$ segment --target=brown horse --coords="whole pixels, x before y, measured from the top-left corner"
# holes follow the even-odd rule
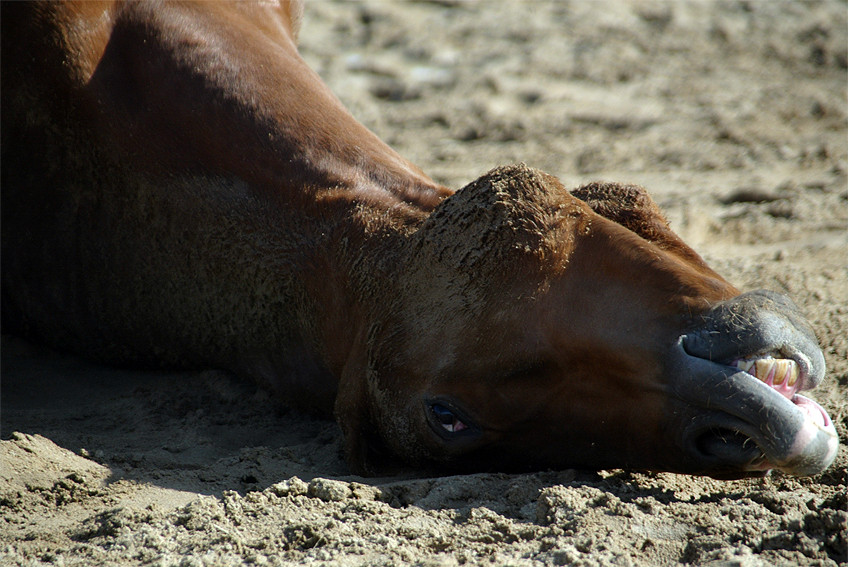
[[[642,188],[598,183],[568,192],[555,178],[521,165],[496,169],[455,193],[438,185],[355,121],[299,56],[296,47],[300,3],[51,3],[2,5],[2,292],[4,329],[112,363],[225,368],[265,384],[298,407],[336,413],[353,470],[368,472],[397,456],[409,464],[466,470],[553,467],[628,467],[729,477],[761,474],[771,467],[798,474],[817,474],[833,461],[838,441],[829,416],[799,391],[815,387],[824,377],[824,359],[810,329],[787,298],[768,292],[739,293],[675,235]]]

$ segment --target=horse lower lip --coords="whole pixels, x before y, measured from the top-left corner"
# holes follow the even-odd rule
[[[797,393],[797,387],[793,387],[786,382],[779,384],[771,383],[771,380],[765,380],[747,371],[742,370],[753,379],[760,381],[779,393],[807,415],[818,426],[824,428],[829,427],[832,423],[831,418],[824,408],[813,400]],[[737,363],[735,366],[740,367]]]
[[[759,455],[747,463],[746,470],[761,470],[772,468],[795,474],[811,474],[825,469],[834,458],[838,440],[832,420],[824,408],[811,399],[799,394],[793,394],[790,398],[772,385],[766,384],[752,375],[750,380],[756,380],[782,395],[773,402],[777,405],[786,404],[787,400],[804,416],[802,424],[797,430],[780,432],[777,428],[767,427],[771,436],[785,435],[791,442],[782,453],[774,454],[767,448],[768,444],[764,437],[763,428],[754,428],[760,430],[749,438],[751,444],[758,446]],[[737,433],[741,437],[746,437],[747,433]],[[739,456],[747,452],[742,450]]]

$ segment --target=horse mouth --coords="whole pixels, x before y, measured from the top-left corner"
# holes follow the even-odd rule
[[[767,385],[792,403],[808,417],[806,418],[821,428],[833,427],[833,423],[826,410],[813,400],[798,393],[803,387],[807,374],[807,364],[803,364],[803,359],[798,360],[775,358],[771,356],[735,360],[733,365],[752,377]]]
[[[820,473],[832,463],[838,447],[838,439],[833,421],[824,408],[799,392],[816,384],[817,380],[809,377],[810,363],[802,353],[793,353],[793,358],[786,358],[774,353],[741,358],[722,364],[704,359],[686,352],[688,377],[682,378],[676,393],[690,405],[686,423],[683,441],[689,452],[712,476],[729,477],[760,475],[772,469],[796,475],[810,475]],[[686,351],[683,339],[679,345]]]
[[[778,358],[771,356],[740,359],[734,362],[732,366],[769,387],[791,403],[805,415],[805,424],[812,424],[819,430],[835,435],[833,422],[826,410],[813,400],[798,393],[805,382],[806,375],[805,364],[792,359]],[[705,431],[695,439],[696,448],[703,454],[729,462],[741,461],[749,472],[764,472],[779,467],[778,463],[770,462],[766,454],[760,447],[755,438],[745,433],[748,428],[743,426],[735,428],[728,425],[719,425]]]

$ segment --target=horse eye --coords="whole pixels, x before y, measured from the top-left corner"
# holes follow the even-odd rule
[[[466,429],[469,427],[459,419],[451,410],[440,404],[435,403],[431,405],[431,410],[438,423],[440,424],[442,428],[451,433],[455,433]]]

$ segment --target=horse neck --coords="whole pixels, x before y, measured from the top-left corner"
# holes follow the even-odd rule
[[[286,308],[284,317],[304,318],[332,367],[340,356],[351,325],[364,325],[371,292],[392,277],[391,267],[402,251],[404,238],[449,193],[355,120],[299,55],[288,28],[276,26],[274,18],[240,17],[233,9],[264,10],[265,6],[127,3],[111,7],[97,38],[68,36],[66,49],[39,39],[43,55],[62,72],[65,53],[80,54],[69,64],[74,70],[59,87],[38,83],[48,114],[64,125],[65,115],[72,116],[71,132],[91,132],[99,156],[83,163],[112,163],[121,172],[127,156],[132,156],[131,180],[149,177],[150,199],[160,199],[177,211],[193,207],[191,221],[221,235],[212,244],[205,242],[174,244],[188,250],[221,246],[219,268],[227,273],[232,298],[186,298],[194,302],[215,301],[221,312],[247,318],[254,299],[241,291],[274,280],[286,303],[296,305],[296,314]],[[102,7],[85,3],[56,15],[51,25],[63,30],[69,20],[98,21]],[[267,335],[269,348],[297,332],[299,321],[276,322],[279,332],[252,328],[252,321],[242,321],[239,329]],[[254,277],[232,262],[251,264]],[[31,82],[40,80],[40,75],[20,73]],[[303,293],[313,307],[298,306]],[[261,323],[274,327],[270,314]]]

